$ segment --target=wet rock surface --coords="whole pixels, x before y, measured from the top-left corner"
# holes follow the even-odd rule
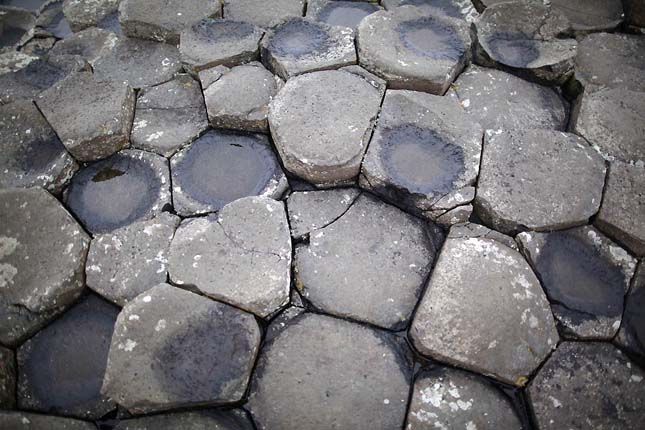
[[[174,430],[178,429],[187,430],[202,430],[206,429],[219,430],[253,430],[254,428],[246,414],[240,410],[223,411],[207,410],[206,411],[165,414],[147,417],[124,420],[115,426],[113,430]]]
[[[309,0],[307,4],[307,11],[306,16],[333,26],[338,26],[350,28],[355,31],[362,19],[372,13],[382,9],[377,3],[356,1],[313,0]]]
[[[645,314],[644,310],[645,298],[645,266],[642,261],[633,279],[632,285],[628,293],[625,298],[625,309],[623,315],[622,324],[620,330],[616,339],[616,343],[634,357],[641,366],[645,363]]]
[[[298,17],[303,16],[305,9],[305,0],[275,0],[271,2],[271,7],[266,7],[264,0],[222,0],[223,6],[224,16],[228,19],[238,20],[248,22],[263,28],[269,28],[283,20],[293,17]]]
[[[16,374],[15,355],[13,350],[0,346],[0,408],[5,409],[11,409],[15,407],[16,401],[15,395],[16,385]]]
[[[95,430],[98,428],[93,424],[79,420],[38,414],[15,411],[0,411],[0,425],[7,429],[44,430]]]

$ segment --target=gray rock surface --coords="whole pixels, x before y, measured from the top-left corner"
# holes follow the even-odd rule
[[[224,16],[228,19],[243,21],[265,28],[269,28],[283,20],[292,17],[298,17],[303,16],[305,9],[305,0],[273,0],[270,7],[266,7],[265,0],[222,0]]]
[[[622,0],[551,0],[551,7],[567,17],[571,23],[573,30],[578,33],[583,33],[598,31],[611,31],[620,25],[624,18]]]
[[[33,37],[36,20],[33,14],[21,8],[7,7],[3,4],[0,4],[0,52],[6,52],[16,49],[20,47]]]
[[[16,403],[16,399],[15,395],[16,391],[16,372],[15,355],[13,350],[0,346],[0,408],[5,409],[13,409]],[[0,423],[2,422],[2,418],[0,418]]]
[[[100,57],[107,54],[115,45],[118,39],[116,35],[110,31],[95,27],[91,27],[76,33],[69,37],[58,41],[50,51],[50,55],[64,56],[65,55],[79,56],[90,64],[94,64]]]
[[[472,238],[491,239],[501,243],[506,246],[515,250],[520,250],[514,238],[501,233],[479,224],[468,222],[464,223],[456,224],[451,227],[447,235],[447,238]]]
[[[12,411],[0,411],[0,425],[3,429],[12,430],[96,430],[97,428],[94,424],[87,422],[74,419],[57,417],[24,412]]]
[[[624,0],[623,3],[624,11],[625,9],[626,20],[629,25],[637,30],[645,28],[645,6],[638,0]]]
[[[63,3],[63,13],[69,25],[74,32],[79,31],[89,27],[95,26],[107,16],[117,11],[120,0],[65,0]]]
[[[645,364],[645,314],[642,309],[645,309],[645,265],[642,260],[633,279],[632,285],[628,293],[625,298],[625,309],[623,315],[622,324],[619,333],[615,340],[618,345],[634,356],[641,365]]]
[[[479,15],[477,13],[470,0],[381,0],[381,5],[388,10],[398,7],[408,5],[417,7],[429,13],[438,14],[443,14],[455,18],[463,18],[470,22]]]
[[[375,2],[363,1],[321,0],[309,0],[307,3],[307,9],[306,16],[329,25],[350,28],[355,31],[362,19],[372,13],[384,9]]]
[[[185,412],[181,412],[124,420],[117,424],[113,430],[222,430],[255,430],[246,414],[241,410],[220,411],[216,410],[203,410],[205,411]]]
[[[53,37],[60,39],[69,37],[74,34],[71,29],[69,24],[66,19],[63,10],[63,0],[52,1],[48,0],[44,0],[45,5],[41,9],[37,17],[36,23],[37,25],[35,34],[38,36]]]

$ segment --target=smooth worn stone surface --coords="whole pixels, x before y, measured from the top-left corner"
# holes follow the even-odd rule
[[[478,15],[470,0],[381,0],[380,2],[383,7],[388,10],[398,7],[407,5],[417,7],[425,12],[436,14],[444,14],[451,17],[465,19],[470,22]]]
[[[90,239],[74,219],[57,200],[43,189],[0,189],[0,285],[0,343],[12,346],[17,344],[34,333],[56,314],[68,306],[80,295],[84,285],[84,265]]]
[[[573,30],[577,32],[583,33],[595,31],[611,31],[620,25],[624,17],[622,4],[621,0],[551,0],[551,5],[553,9],[561,13],[567,17],[571,23]]]
[[[16,400],[15,395],[16,391],[16,376],[15,355],[13,350],[0,346],[0,409],[11,409],[15,407]],[[0,418],[0,425],[2,422],[2,418]]]
[[[272,137],[286,170],[299,177],[317,185],[335,185],[352,182],[359,172],[363,155],[366,149],[379,108],[381,97],[380,91],[361,77],[344,71],[322,71],[307,74],[290,79],[270,104],[269,115],[269,123]]]
[[[132,88],[122,83],[99,81],[95,74],[83,72],[75,74],[57,84],[39,96],[37,105],[55,131],[68,151],[79,161],[91,161],[107,157],[128,145],[135,103],[135,96]]]
[[[523,428],[507,396],[484,379],[463,371],[441,367],[437,367],[430,370],[424,371],[417,376],[414,386],[407,418],[405,430],[456,429],[464,429],[468,430],[483,429],[514,430]]]
[[[364,193],[356,199],[348,210],[334,222],[311,232],[309,244],[298,246],[295,253],[295,267],[296,285],[307,299],[317,308],[327,313],[370,323],[389,329],[400,329],[405,326],[421,294],[423,285],[432,265],[439,243],[430,230],[419,220]]]
[[[606,169],[602,158],[581,138],[575,135],[556,131],[535,129],[521,131],[487,130],[484,142],[484,147],[475,206],[478,215],[490,226],[502,232],[511,233],[527,229],[540,231],[561,229],[583,224],[598,211],[602,196]]]
[[[465,238],[461,239],[447,239],[437,261],[424,296],[416,312],[410,331],[410,335],[415,346],[421,353],[440,361],[455,365],[493,377],[505,383],[521,386],[527,382],[529,376],[557,345],[558,336],[549,304],[538,280],[520,253],[492,239]]]
[[[0,3],[0,52],[10,51],[19,47],[31,39],[34,33],[34,26],[36,22],[34,15],[24,10],[18,8],[6,7]]]
[[[259,360],[249,399],[249,407],[259,430],[278,429],[285,430],[330,428],[364,430],[389,430],[401,427],[404,421],[410,384],[410,370],[402,353],[389,335],[364,326],[325,316],[313,314],[304,314],[289,321],[270,343],[265,346]]]
[[[199,83],[187,74],[180,74],[170,81],[160,85],[142,90],[138,96],[132,131],[130,137],[133,147],[150,151],[168,157],[172,155],[181,147],[192,141],[208,128],[208,123],[204,101]]]
[[[372,13],[383,9],[377,3],[358,1],[314,0],[307,1],[307,9],[306,16],[325,23],[332,26],[337,26],[350,28],[355,31],[362,19]]]
[[[335,69],[346,65],[355,64],[357,60],[354,44],[354,34],[352,30],[344,27],[333,27],[324,23],[302,18],[292,18],[272,28],[262,40],[261,45],[261,52],[262,60],[267,68],[285,80],[297,75],[320,70]]]
[[[645,218],[643,214],[645,210],[645,170],[644,166],[631,165],[619,162],[612,162],[609,167],[602,205],[594,224],[609,236],[628,248],[633,253],[639,256],[645,256]]]
[[[79,31],[89,27],[95,26],[107,16],[117,11],[120,0],[65,0],[63,3],[63,12],[68,23],[73,31]]]
[[[194,73],[219,65],[232,66],[248,62],[259,58],[259,43],[265,31],[247,22],[227,20],[206,19],[195,23],[182,32],[180,45],[181,61]]]
[[[474,25],[477,41],[475,56],[478,63],[484,66],[502,68],[535,80],[556,84],[563,84],[572,73],[577,44],[575,40],[563,38],[571,32],[571,24],[562,13],[539,2],[513,1],[494,4],[486,9]]]
[[[221,18],[221,5],[220,0],[166,0],[162,2],[155,0],[122,0],[119,9],[119,21],[125,34],[130,37],[149,39],[176,45],[180,42],[180,32],[197,21],[206,18]]]
[[[274,198],[280,198],[287,188],[287,182],[267,137],[259,134],[241,134],[225,131],[211,130],[199,138],[189,146],[181,150],[172,157],[171,162],[174,207],[179,215],[186,216],[217,211],[227,204],[237,199],[248,196],[264,196]]]
[[[46,4],[37,17],[37,22],[36,35],[49,37],[49,36],[61,39],[74,35],[67,20],[64,15],[63,8],[64,1],[62,0],[53,1],[45,0]]]
[[[283,203],[264,197],[246,197],[226,205],[218,214],[208,218],[189,219],[180,225],[171,244],[169,262],[170,279],[176,284],[195,288],[206,295],[256,314],[264,319],[288,303],[291,273],[291,243],[287,219]]]
[[[9,430],[96,430],[97,428],[94,424],[87,422],[74,419],[51,416],[24,412],[12,411],[0,411],[0,427]]]
[[[47,413],[97,420],[115,408],[115,403],[100,394],[112,332],[120,309],[93,295],[86,298],[19,348],[17,354],[19,371],[18,402],[20,408]]]
[[[572,428],[617,429],[633,430],[640,429],[645,421],[645,373],[632,363],[612,345],[603,343],[580,343],[564,342],[540,370],[528,389],[528,393],[539,428],[544,430]]]
[[[159,155],[137,150],[124,150],[108,158],[83,168],[74,176],[67,191],[66,204],[92,234],[105,233],[140,220],[151,219],[162,211],[166,205],[170,205],[170,181],[167,161]]]
[[[225,404],[239,401],[244,395],[260,343],[260,330],[253,316],[227,305],[169,285],[162,284],[140,295],[124,307],[117,320],[108,358],[108,362],[102,392],[134,414],[192,406]]]
[[[469,222],[458,224],[451,227],[447,236],[449,238],[478,238],[495,240],[503,244],[512,249],[519,250],[518,246],[514,238],[490,229],[480,224]]]
[[[89,64],[93,64],[102,56],[107,54],[115,45],[118,39],[114,33],[100,28],[91,27],[74,34],[67,38],[58,41],[50,51],[50,55],[76,55],[87,61]]]
[[[122,306],[146,290],[166,281],[167,277],[168,250],[175,231],[180,221],[179,217],[166,213],[162,213],[152,220],[137,222],[103,235],[97,235],[91,243],[86,265],[86,280],[88,287],[112,302]]]
[[[636,260],[621,248],[592,227],[585,226],[569,230],[549,233],[525,232],[517,235],[524,254],[536,272],[551,303],[553,313],[561,328],[561,333],[566,337],[589,339],[612,339],[618,330],[623,312],[623,298],[628,289],[636,267]]]
[[[246,414],[241,410],[220,411],[216,410],[205,410],[203,411],[170,413],[153,416],[124,420],[118,423],[113,430],[255,430]]]
[[[53,193],[60,193],[78,167],[74,160],[68,153],[53,130],[42,115],[31,101],[17,101],[8,105],[0,106],[0,151],[3,155],[0,159],[0,187],[6,188],[17,187],[43,187]]]
[[[645,365],[645,265],[642,260],[634,277],[631,288],[625,298],[625,309],[623,315],[622,324],[616,340],[617,344],[635,357],[641,366]]]
[[[463,72],[455,82],[454,88],[462,105],[469,114],[486,129],[503,129],[508,130],[534,128],[565,130],[567,126],[568,116],[568,104],[556,90],[527,81],[500,70],[483,68],[472,64]]]
[[[264,0],[222,0],[223,6],[224,16],[228,19],[243,21],[265,28],[268,28],[282,21],[291,17],[299,17],[304,14],[305,6],[305,0],[272,0],[269,8]]]
[[[379,119],[361,168],[360,185],[391,202],[408,208],[419,215],[435,219],[458,206],[470,203],[473,199],[481,155],[483,131],[454,99],[405,90],[388,90],[379,115]]]

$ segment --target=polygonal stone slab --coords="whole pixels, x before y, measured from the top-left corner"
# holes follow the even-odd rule
[[[618,330],[623,312],[623,298],[629,287],[632,276],[636,267],[636,261],[628,253],[591,227],[586,226],[564,231],[548,233],[525,232],[518,235],[518,239],[522,246],[522,250],[538,276],[547,295],[552,303],[551,308],[562,329],[562,334],[566,337],[589,339],[612,339]]]
[[[263,135],[238,134],[231,132],[212,130],[199,138],[189,146],[181,150],[172,157],[171,161],[174,207],[178,214],[184,216],[217,211],[227,204],[239,198],[255,195],[278,198],[286,191],[287,182],[267,137]]]
[[[207,430],[255,430],[246,414],[241,410],[220,411],[216,410],[204,410],[206,411],[184,412],[172,413],[125,420],[119,422],[113,430]]]
[[[321,315],[304,314],[290,320],[263,349],[252,385],[249,406],[259,429],[319,429],[332,428],[362,430],[389,430],[402,427],[409,393],[410,375],[409,366],[398,347],[389,335],[364,326]]]
[[[381,96],[380,91],[361,77],[344,71],[319,71],[290,79],[270,104],[269,111],[269,123],[272,136],[285,168],[293,174],[317,185],[337,185],[352,182],[359,172],[362,159],[380,106]]]
[[[166,284],[162,284],[142,294],[126,305],[118,317],[110,349],[102,392],[133,413],[142,413],[198,405],[213,405],[238,402],[244,395],[260,343],[260,330],[253,316],[230,306]]]
[[[452,98],[411,91],[388,90],[379,115],[379,119],[361,168],[360,185],[387,200],[410,209],[417,214],[433,219],[458,206],[470,203],[474,197],[474,187],[479,170],[483,130]]]
[[[14,411],[0,411],[0,427],[4,429],[14,430],[96,430],[97,428],[94,424],[78,420],[45,415]]]
[[[397,89],[406,89],[430,92],[434,94],[443,95],[449,86],[470,59],[470,49],[471,41],[467,25],[462,21],[440,14],[431,14],[412,6],[403,6],[392,10],[375,12],[362,20],[358,28],[357,41],[358,55],[361,65],[388,82],[388,88]]]
[[[490,229],[480,224],[468,222],[466,223],[456,224],[451,227],[447,235],[448,238],[478,238],[495,240],[515,250],[520,250],[514,238]]]
[[[470,22],[479,15],[469,0],[383,0],[379,1],[383,7],[388,10],[398,7],[408,5],[417,7],[429,13],[438,14],[444,14],[451,17],[465,19]]]
[[[89,27],[95,26],[107,16],[117,11],[120,0],[65,0],[63,3],[63,12],[68,23],[73,31],[80,31]]]
[[[643,311],[645,308],[645,265],[642,260],[634,278],[632,286],[625,299],[625,309],[623,315],[622,324],[620,330],[615,342],[629,353],[635,356],[636,360],[643,366],[645,363],[645,312]]]
[[[15,355],[13,350],[0,346],[0,408],[5,409],[11,409],[15,407],[16,401],[15,395],[16,391],[16,378]],[[0,417],[0,423],[2,422]]]
[[[169,157],[177,150],[197,137],[208,128],[208,123],[204,101],[199,83],[186,74],[181,74],[169,82],[150,88],[142,90],[139,94],[130,138],[134,147],[154,152]]]
[[[265,28],[268,28],[285,19],[292,17],[299,17],[304,14],[305,6],[305,0],[272,0],[270,7],[267,7],[265,0],[223,0],[223,6],[224,16],[228,19],[243,21]]]
[[[100,394],[112,333],[119,309],[98,297],[91,295],[69,310],[60,318],[23,344],[18,350],[17,356],[19,369],[18,402],[20,408],[87,419],[99,419],[116,407],[115,403]]]
[[[3,155],[0,159],[0,186],[4,188],[17,187],[29,187],[38,186],[43,187],[53,193],[60,193],[78,167],[75,161],[67,152],[54,131],[31,101],[17,101],[8,105],[0,106],[0,151]]]
[[[416,312],[410,331],[410,335],[416,348],[423,354],[439,360],[490,376],[506,383],[521,386],[527,382],[529,376],[557,345],[558,336],[549,305],[538,280],[520,253],[494,240],[478,238],[446,239],[434,269],[424,296]]]
[[[328,313],[370,323],[389,329],[398,329],[405,326],[421,294],[423,284],[432,266],[438,244],[430,230],[419,220],[364,193],[357,198],[348,210],[331,224],[311,232],[309,244],[298,246],[295,253],[295,273],[297,285],[305,297],[316,307]]]
[[[484,147],[475,203],[477,214],[490,226],[507,234],[527,229],[540,231],[562,229],[586,223],[589,218],[597,212],[601,201],[606,168],[602,159],[582,138],[575,135],[549,130],[529,130],[498,131],[487,130],[484,141]]]
[[[291,273],[291,244],[287,219],[283,203],[264,197],[247,197],[228,204],[215,216],[184,221],[179,227],[171,244],[169,262],[170,279],[176,284],[190,286],[209,296],[251,312],[263,318],[272,314],[288,302]]]
[[[332,26],[337,26],[350,28],[355,31],[362,19],[370,14],[383,9],[376,3],[361,1],[309,0],[307,4],[307,9],[306,16]]]
[[[595,31],[611,31],[621,24],[624,16],[623,12],[623,8],[621,0],[551,0],[551,7],[567,17],[571,23],[573,30],[579,33],[583,33]]]
[[[90,27],[62,40],[59,40],[50,51],[50,55],[76,55],[84,59],[90,64],[94,64],[98,58],[105,54],[114,47],[118,39],[114,33],[100,28]]]
[[[645,373],[633,364],[618,350],[610,344],[602,343],[581,343],[564,342],[540,370],[528,389],[528,393],[539,429],[550,430],[569,428],[619,429],[632,430],[640,429],[645,421]]]
[[[170,181],[167,161],[161,156],[138,150],[124,150],[108,158],[83,168],[74,176],[66,192],[66,204],[91,233],[105,233],[140,220],[151,219],[162,211],[171,202],[170,191]]]
[[[0,189],[0,284],[2,291],[0,298],[0,342],[9,346],[16,345],[42,327],[48,320],[68,306],[80,295],[84,285],[83,269],[90,239],[74,219],[55,198],[44,189]]]
[[[303,18],[293,18],[272,28],[262,40],[261,45],[261,53],[263,62],[269,70],[286,80],[292,77],[303,73],[337,68],[347,65],[356,63],[356,53],[354,45],[354,34],[352,30],[344,27],[332,27],[326,24]]]

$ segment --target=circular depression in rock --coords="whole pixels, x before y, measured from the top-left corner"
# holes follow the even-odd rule
[[[322,9],[318,15],[318,19],[330,25],[347,27],[355,29],[364,17],[379,10],[378,6],[372,3],[364,2],[334,1],[329,3]]]
[[[500,33],[490,37],[487,43],[490,53],[494,60],[498,61],[508,66],[520,68],[528,67],[534,61],[539,58],[540,53],[537,46],[540,41],[528,39],[527,36],[520,33]]]
[[[459,37],[455,29],[430,17],[421,18],[402,22],[397,26],[396,31],[399,35],[401,42],[405,48],[418,55],[435,59],[444,59],[454,61],[459,61],[465,50],[464,44]]]
[[[275,55],[299,58],[311,53],[325,51],[330,44],[330,38],[328,33],[318,25],[304,20],[292,20],[277,28],[272,36],[269,45],[269,50]]]

